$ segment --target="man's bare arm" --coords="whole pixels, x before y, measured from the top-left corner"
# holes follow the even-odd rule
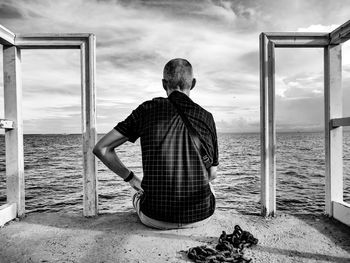
[[[217,166],[211,166],[209,169],[208,174],[209,172],[209,181],[213,181],[217,176]]]
[[[129,175],[131,171],[123,164],[115,152],[115,148],[116,148],[126,142],[129,139],[123,135],[113,128],[111,131],[102,137],[94,147],[93,152],[107,167],[119,176],[125,179]],[[141,190],[141,180],[137,176],[133,176],[135,177],[128,183],[137,190]]]

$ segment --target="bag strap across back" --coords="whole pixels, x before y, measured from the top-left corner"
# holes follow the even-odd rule
[[[179,106],[175,102],[171,97],[170,95],[168,98],[179,114],[188,130],[192,141],[201,157],[202,160],[206,168],[207,169],[208,169],[212,166],[212,162],[210,157],[209,156],[200,139],[200,135],[198,133],[193,127],[186,115]]]

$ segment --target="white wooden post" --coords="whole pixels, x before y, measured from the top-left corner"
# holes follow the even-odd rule
[[[14,126],[13,129],[6,129],[5,132],[6,156],[6,173],[7,195],[7,201],[9,204],[16,203],[17,211],[17,216],[20,217],[24,215],[25,211],[24,172],[23,141],[22,103],[21,64],[20,50],[14,46],[4,46],[3,49],[4,84],[5,118],[14,122]]]
[[[97,174],[97,161],[92,151],[97,140],[96,123],[96,87],[95,82],[96,66],[95,55],[96,43],[95,36],[91,34],[86,42],[81,45],[81,54],[82,98],[82,124],[83,146],[83,168],[84,172],[83,179],[83,189],[84,193],[83,210],[84,216],[94,216],[98,214]]]
[[[325,188],[326,192],[325,201],[325,210],[328,215],[333,216],[333,208],[332,201],[343,202],[343,148],[342,127],[337,127],[332,129],[331,119],[342,117],[342,64],[341,60],[342,56],[341,51],[341,44],[336,45],[329,45],[325,47],[324,56],[324,79],[325,87],[324,85],[325,125],[325,162],[326,166],[325,181]]]
[[[275,82],[274,78],[275,70],[275,62],[274,43],[268,40],[265,34],[260,34],[260,89],[261,97],[260,122],[261,128],[260,132],[261,136],[261,202],[262,208],[261,213],[265,216],[274,216],[276,209],[276,174],[275,143],[276,139],[275,126]]]

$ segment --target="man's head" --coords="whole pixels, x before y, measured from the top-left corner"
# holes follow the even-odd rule
[[[163,88],[167,91],[168,95],[174,90],[180,90],[188,95],[190,90],[194,88],[196,81],[193,77],[193,72],[191,64],[187,60],[179,58],[170,60],[165,66],[163,73]]]

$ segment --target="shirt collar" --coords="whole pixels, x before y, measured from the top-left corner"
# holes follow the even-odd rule
[[[170,96],[176,101],[189,101],[193,103],[193,101],[185,94],[179,91],[176,90],[172,92],[169,96],[170,98]]]

